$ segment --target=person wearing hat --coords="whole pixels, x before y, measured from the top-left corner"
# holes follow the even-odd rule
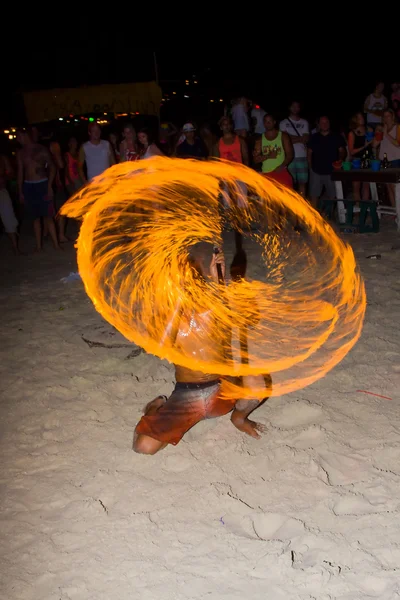
[[[189,158],[201,160],[207,159],[208,155],[208,151],[203,141],[196,134],[196,129],[192,123],[186,123],[182,129],[183,134],[185,138],[176,148],[176,156],[179,158]]]

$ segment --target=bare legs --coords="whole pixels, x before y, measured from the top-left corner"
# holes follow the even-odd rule
[[[66,237],[65,233],[66,223],[66,217],[64,216],[60,216],[58,221],[59,229],[59,241],[62,243],[67,242],[70,240]]]
[[[395,195],[395,184],[386,184],[386,186],[390,203],[391,206],[394,207],[396,206]]]
[[[54,221],[52,217],[44,217],[44,231],[47,229],[51,237],[53,244],[56,249],[61,249],[58,242],[56,230]],[[36,243],[36,250],[40,252],[42,249],[42,231],[40,218],[35,219],[33,223]]]
[[[13,232],[12,233],[8,233],[8,235],[12,244],[13,250],[16,255],[18,255],[20,254],[18,242],[18,238],[17,233]]]

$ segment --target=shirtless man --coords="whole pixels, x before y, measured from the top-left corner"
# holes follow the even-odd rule
[[[25,130],[17,130],[17,140],[22,147],[17,153],[18,175],[18,189],[20,202],[25,205],[25,213],[33,222],[36,244],[36,251],[40,252],[42,248],[42,239],[41,218],[46,224],[55,248],[60,249],[58,242],[54,220],[53,184],[56,170],[49,152],[45,147],[40,144],[32,142],[30,135]]]
[[[133,447],[134,451],[139,453],[153,455],[170,444],[176,445],[188,430],[201,420],[225,415],[232,411],[231,421],[236,428],[254,438],[260,438],[259,432],[264,432],[264,426],[249,419],[249,415],[262,403],[258,400],[231,400],[221,397],[221,377],[214,374],[206,374],[175,365],[176,386],[170,397],[160,396],[146,406],[144,415],[136,426]],[[205,347],[207,343],[206,323],[213,315],[203,314],[181,315],[178,323],[173,324],[169,333],[175,345],[190,351],[193,344],[197,347],[193,351],[198,351],[210,358],[222,351],[218,346],[218,340],[210,340],[209,347],[198,348],[199,338],[205,339]],[[242,384],[248,387],[263,385],[266,389],[266,397],[270,388],[270,379],[259,376],[242,377]],[[210,275],[214,281],[218,281],[217,264],[221,265],[222,274],[225,275],[225,265],[223,253],[213,254],[210,269]],[[200,266],[193,260],[189,265],[199,277],[203,277]],[[188,332],[194,330],[197,339],[193,340]]]
[[[16,219],[12,202],[6,186],[7,180],[12,177],[12,167],[7,157],[3,155],[0,155],[0,217],[5,231],[8,235],[11,241],[13,249],[15,254],[19,254],[17,231],[18,223],[17,219]]]

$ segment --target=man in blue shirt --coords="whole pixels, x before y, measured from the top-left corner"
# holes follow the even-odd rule
[[[208,152],[206,147],[204,143],[200,137],[196,136],[196,129],[192,123],[186,123],[183,127],[182,131],[185,137],[185,140],[179,144],[176,150],[176,156],[179,158],[190,158],[203,160],[208,157]]]
[[[335,183],[331,180],[331,176],[333,169],[333,163],[338,160],[345,160],[346,154],[346,146],[344,138],[341,135],[331,132],[329,118],[326,116],[321,116],[318,121],[319,132],[312,135],[308,143],[308,161],[310,169],[310,184],[309,193],[312,205],[316,210],[318,206],[318,201],[324,187],[328,198],[332,201],[335,197]]]

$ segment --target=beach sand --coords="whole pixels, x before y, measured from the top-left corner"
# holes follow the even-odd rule
[[[228,416],[202,423],[191,430],[177,447],[169,447],[153,458],[132,452],[133,431],[145,404],[159,393],[168,394],[173,387],[173,368],[168,363],[126,346],[97,315],[79,280],[63,284],[60,279],[77,270],[72,245],[60,254],[47,247],[45,254],[14,258],[2,235],[1,298],[1,551],[0,600],[243,600],[355,600],[400,598],[400,324],[400,239],[390,222],[379,235],[348,236],[366,281],[368,305],[362,338],[341,364],[320,381],[298,392],[269,400],[257,412],[257,417],[268,429],[259,442],[236,431]],[[108,348],[88,344],[82,338],[107,341]],[[366,259],[372,253],[382,254],[381,260]]]

